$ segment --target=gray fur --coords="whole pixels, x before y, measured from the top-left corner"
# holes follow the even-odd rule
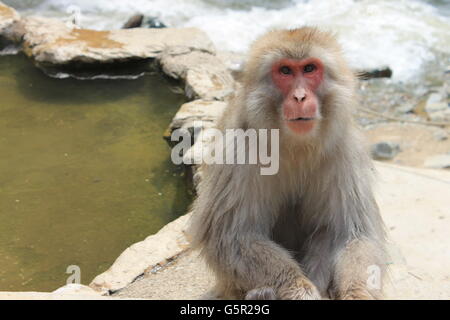
[[[218,297],[243,299],[250,291],[250,297],[264,297],[271,287],[280,299],[317,299],[327,297],[346,299],[368,299],[381,297],[381,290],[367,288],[367,266],[378,265],[384,273],[385,256],[384,245],[385,239],[384,228],[372,190],[373,167],[364,143],[353,123],[351,112],[355,105],[354,78],[342,59],[335,43],[320,45],[330,35],[311,28],[297,29],[299,41],[278,49],[275,38],[283,37],[282,31],[273,32],[257,41],[251,51],[242,88],[228,107],[217,127],[222,130],[229,128],[280,128],[280,171],[274,176],[260,176],[259,165],[211,165],[202,167],[203,178],[199,186],[190,232],[194,246],[200,248],[208,264],[216,274],[217,282],[216,292]],[[305,137],[298,137],[287,131],[280,122],[281,97],[268,78],[267,72],[256,68],[269,68],[272,62],[279,57],[280,52],[289,52],[289,57],[304,58],[314,51],[314,56],[330,64],[326,66],[325,80],[319,91],[321,120],[316,129]],[[251,291],[262,287],[265,292]],[[259,75],[252,78],[251,73]]]

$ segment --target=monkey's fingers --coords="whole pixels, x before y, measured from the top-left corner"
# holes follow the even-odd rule
[[[263,288],[259,288],[248,291],[245,297],[245,300],[276,300],[276,294],[274,289],[270,287],[261,287]]]
[[[300,277],[295,280],[295,282],[287,287],[283,288],[279,291],[279,295],[281,299],[286,300],[322,300],[321,296],[319,292],[313,283],[309,280],[303,277]]]

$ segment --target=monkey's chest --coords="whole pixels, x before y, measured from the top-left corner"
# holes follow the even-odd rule
[[[278,244],[287,249],[298,258],[301,258],[301,256],[306,255],[311,248],[310,244],[314,241],[321,241],[321,239],[328,228],[325,226],[319,224],[314,219],[310,219],[298,209],[293,208],[286,209],[280,214],[272,231],[273,239]]]

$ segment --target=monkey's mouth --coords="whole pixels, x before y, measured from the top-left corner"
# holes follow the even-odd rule
[[[316,119],[313,117],[297,117],[299,118],[291,119],[286,119],[286,121],[294,122],[295,121],[311,121]]]

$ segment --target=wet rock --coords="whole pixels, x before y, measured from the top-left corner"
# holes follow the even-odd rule
[[[24,49],[27,55],[31,56],[39,65],[60,65],[79,62],[84,63],[110,63],[140,59],[155,58],[164,50],[171,47],[186,47],[192,50],[198,50],[208,52],[214,52],[214,47],[205,33],[195,28],[183,28],[145,29],[141,28],[104,31],[71,28],[57,19],[32,17],[21,20],[21,22],[25,30],[24,41]]]
[[[442,169],[445,168],[450,168],[450,154],[439,154],[441,155],[437,155],[427,158],[425,161],[424,166],[430,168]]]
[[[167,27],[159,18],[155,17],[145,17],[145,16],[141,14],[137,14],[131,17],[130,17],[128,21],[123,25],[122,29],[126,29],[137,28],[141,27],[144,28],[165,28]]]
[[[141,27],[143,22],[144,16],[145,15],[140,14],[136,14],[128,19],[128,20],[122,27],[122,29],[128,29]]]
[[[232,94],[234,90],[234,80],[224,64],[216,56],[206,52],[183,50],[181,47],[174,50],[168,50],[162,53],[158,59],[164,73],[176,79],[180,79],[184,81],[186,94],[190,100],[198,98],[205,100],[223,100]]]
[[[400,151],[400,147],[398,143],[390,142],[380,142],[373,145],[372,144],[371,151],[372,157],[377,160],[390,160],[394,158],[398,153]]]
[[[148,28],[167,28],[167,27],[159,18],[155,17],[148,17],[146,18],[145,18],[143,23],[142,26]]]

